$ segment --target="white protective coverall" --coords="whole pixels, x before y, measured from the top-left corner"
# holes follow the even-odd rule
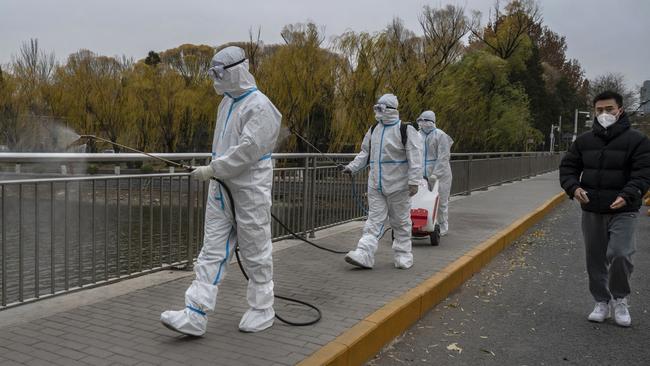
[[[274,293],[270,215],[273,168],[271,154],[277,139],[281,122],[281,114],[266,96],[256,88],[255,78],[249,73],[244,51],[238,47],[227,47],[214,55],[211,66],[217,70],[213,75],[215,91],[225,96],[219,105],[212,150],[212,160],[209,166],[196,168],[197,178],[206,180],[213,176],[223,180],[232,192],[236,214],[236,222],[232,217],[230,204],[226,192],[220,184],[211,179],[206,207],[204,242],[194,268],[196,276],[185,294],[186,309],[178,311],[167,311],[161,314],[161,320],[167,327],[185,334],[200,335],[205,333],[207,322],[206,312],[214,310],[219,286],[225,275],[229,261],[238,243],[244,267],[250,278],[247,289],[247,299],[250,309],[244,314],[239,325],[241,331],[254,332],[269,328],[273,323],[275,314],[273,309]]]
[[[371,128],[365,135],[360,152],[346,168],[354,174],[364,168],[369,162],[370,168],[368,180],[368,198],[369,210],[362,236],[358,243],[357,248],[346,255],[346,262],[364,268],[372,268],[374,264],[374,255],[378,246],[378,241],[383,234],[387,220],[394,232],[393,250],[395,267],[404,269],[412,267],[413,257],[411,250],[411,227],[409,186],[417,186],[422,177],[422,164],[421,139],[417,131],[411,125],[407,129],[407,142],[405,147],[402,143],[397,98],[391,94],[386,94],[380,98],[375,108],[375,113],[378,123],[371,135]],[[382,104],[385,108],[383,112],[377,110]]]
[[[435,126],[436,118],[434,111],[424,111],[417,120],[422,138],[424,147],[423,159],[425,168],[424,175],[428,177],[434,176],[439,182],[439,193],[440,199],[437,222],[440,226],[441,236],[448,234],[448,205],[452,182],[452,172],[450,162],[451,147],[453,144],[453,139],[444,132]]]

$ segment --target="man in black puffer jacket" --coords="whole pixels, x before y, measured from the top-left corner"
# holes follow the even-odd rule
[[[589,276],[589,288],[596,302],[595,308],[588,317],[590,321],[601,322],[610,317],[612,310],[616,324],[630,327],[631,321],[628,309],[627,297],[630,293],[629,279],[633,269],[631,257],[635,250],[635,229],[642,198],[650,186],[650,139],[639,131],[632,129],[628,117],[622,109],[622,96],[610,91],[599,94],[594,100],[595,118],[592,130],[578,137],[562,160],[560,167],[560,180],[562,187],[570,197],[579,201],[582,207],[582,228],[586,250],[587,271]]]

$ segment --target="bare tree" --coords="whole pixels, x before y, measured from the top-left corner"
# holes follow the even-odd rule
[[[16,76],[35,82],[44,82],[50,80],[55,66],[55,57],[53,53],[47,54],[39,48],[38,39],[31,39],[27,42],[24,42],[21,47],[18,56],[13,59],[13,71]]]
[[[308,23],[306,24],[300,23],[286,25],[281,32],[281,36],[287,45],[303,46],[307,45],[311,46],[320,47],[325,39],[324,34],[325,30],[323,26],[319,27],[313,23]]]
[[[258,26],[257,31],[255,38],[254,39],[253,28],[249,28],[249,40],[246,44],[245,49],[247,56],[249,60],[250,71],[254,74],[256,73],[259,66],[259,61],[258,57],[260,52],[263,48],[263,44],[261,40],[261,27]]]
[[[605,91],[613,91],[619,93],[623,98],[623,108],[628,109],[636,104],[638,100],[638,95],[631,89],[627,87],[624,77],[621,73],[606,73],[608,74],[601,75],[589,81],[589,98],[592,99],[598,94]]]
[[[535,24],[541,23],[542,19],[541,12],[535,0],[513,0],[502,10],[500,5],[500,1],[496,0],[494,7],[494,20],[490,20],[486,28],[482,30],[480,23],[471,29],[472,34],[486,45],[498,56],[504,59],[510,58],[519,48],[527,35]]]
[[[424,83],[429,83],[449,65],[457,60],[462,53],[463,49],[461,40],[471,29],[476,28],[479,23],[479,14],[474,12],[470,19],[465,14],[465,8],[451,5],[439,9],[431,7],[427,5],[420,16],[419,21],[424,34],[422,45],[423,56],[427,72],[427,77]]]

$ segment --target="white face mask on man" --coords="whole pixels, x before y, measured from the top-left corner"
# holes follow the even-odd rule
[[[618,116],[617,115],[613,115],[606,112],[604,112],[597,116],[597,119],[600,125],[606,129],[618,121]]]

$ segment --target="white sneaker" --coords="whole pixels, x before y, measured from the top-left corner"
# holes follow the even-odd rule
[[[161,314],[161,323],[169,329],[186,335],[197,336],[201,336],[206,333],[207,323],[207,316],[201,309],[191,308],[185,308],[187,309],[176,311],[166,311]]]
[[[594,322],[602,323],[606,319],[610,318],[610,308],[608,302],[599,302],[596,303],[593,311],[589,314],[588,319],[589,321]]]
[[[631,317],[628,308],[627,298],[623,298],[621,299],[614,299],[612,302],[612,307],[614,314],[614,319],[616,324],[623,327],[629,327],[631,324]]]

